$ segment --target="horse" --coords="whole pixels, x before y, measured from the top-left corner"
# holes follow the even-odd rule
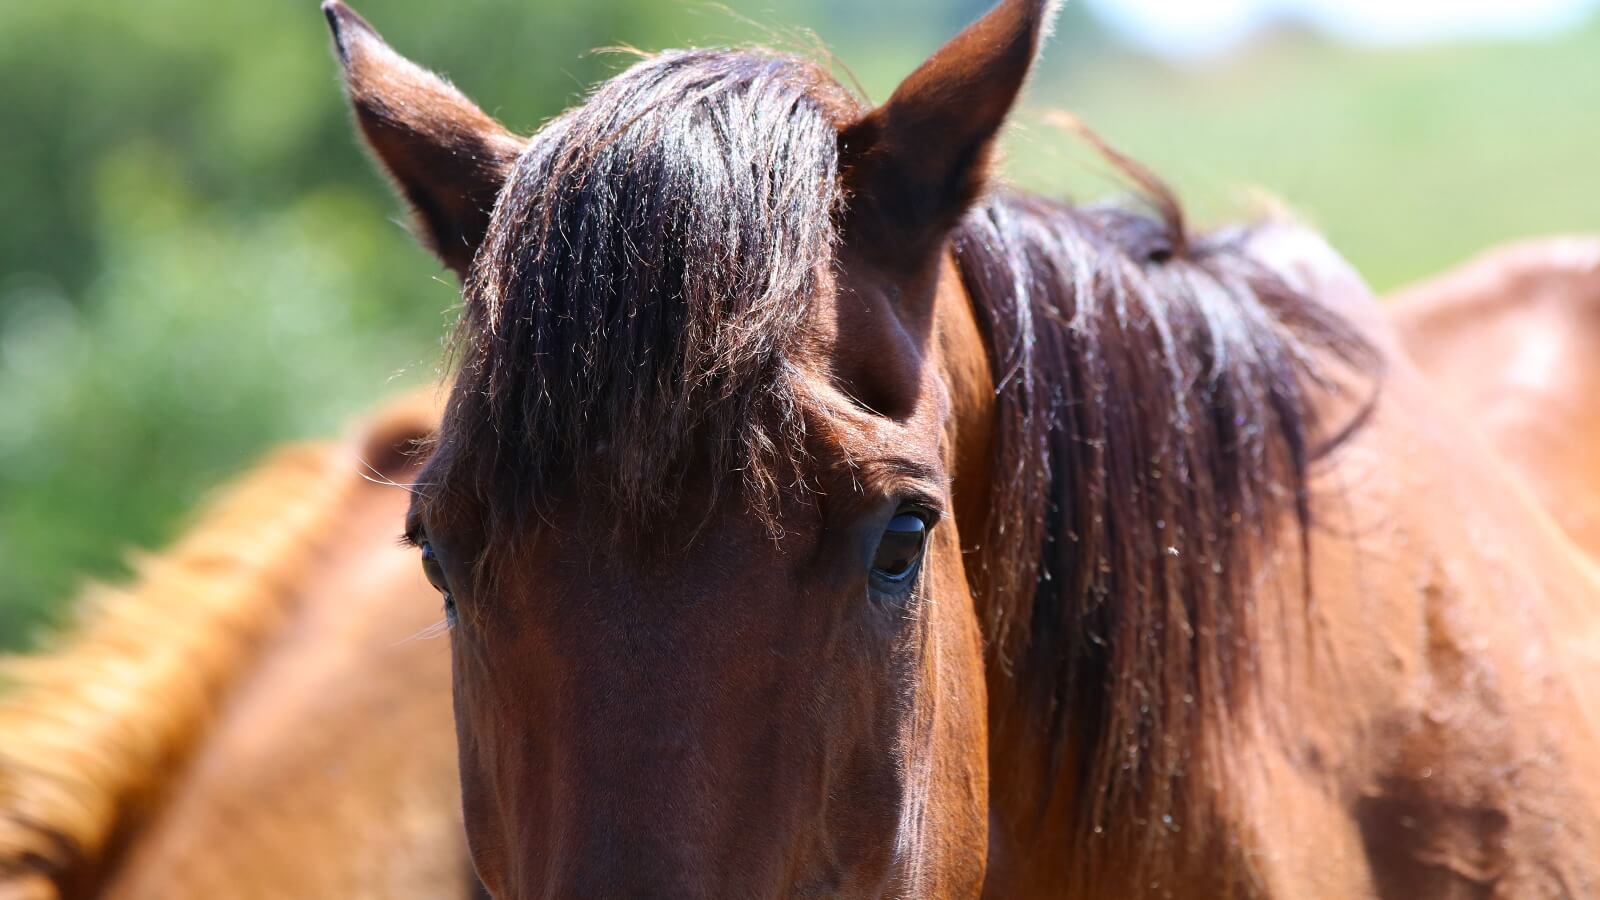
[[[1600,440],[1600,284],[1600,239],[1575,237],[1532,241],[1494,249],[1458,271],[1399,292],[1390,305],[1408,352],[1462,410],[1470,411],[1490,437],[1498,456],[1527,480],[1535,495],[1567,533],[1589,554],[1600,558],[1600,465],[1593,449]]]
[[[417,462],[408,451],[429,441],[437,428],[436,390],[430,388],[371,415],[340,443],[283,449],[229,491],[165,560],[145,563],[142,585],[86,597],[80,631],[62,637],[61,658],[38,657],[7,667],[22,687],[1,703],[9,742],[0,755],[1,808],[0,897],[52,900],[65,896],[177,900],[217,896],[441,898],[478,896],[461,830],[448,679],[436,641],[418,639],[437,615],[429,587],[389,538]],[[1600,390],[1600,379],[1559,381],[1532,393],[1517,367],[1464,364],[1519,336],[1505,325],[1556,311],[1583,337],[1599,243],[1565,238],[1498,248],[1471,264],[1401,291],[1384,305],[1424,373],[1469,409],[1512,392],[1533,412],[1484,418],[1489,442],[1571,530],[1570,510],[1600,503],[1586,459],[1568,453],[1569,469],[1518,449],[1526,420],[1537,423],[1558,447],[1582,440],[1580,404]],[[177,643],[186,661],[179,687],[222,663],[208,690],[148,690],[111,705],[95,702],[113,676],[167,658]],[[1579,373],[1600,342],[1595,336],[1557,344],[1565,354],[1549,371]],[[359,574],[360,590],[348,591],[349,576],[329,579],[330,563],[304,564],[313,553]],[[262,616],[252,648],[216,644]],[[361,755],[362,748],[405,745],[405,765]],[[195,702],[195,723],[172,732],[167,714]],[[305,740],[351,727],[357,722],[364,740]],[[283,791],[339,802],[263,803]],[[160,752],[112,754],[156,734]],[[124,648],[108,659],[101,645],[112,634]],[[260,553],[264,535],[294,539]],[[355,628],[330,624],[353,613],[365,621]],[[287,708],[295,712],[263,719],[255,710]],[[395,797],[406,797],[407,815],[394,815]],[[66,718],[76,731],[40,724]],[[296,676],[287,660],[309,660]],[[50,769],[31,760],[64,760]],[[26,803],[30,828],[19,832]],[[279,673],[262,672],[275,659]]]
[[[1596,571],[1411,364],[1368,288],[1310,231],[1277,223],[1198,235],[1154,176],[1128,164],[1154,211],[1073,205],[989,188],[989,159],[1051,22],[1050,2],[1006,0],[932,56],[880,106],[869,107],[815,63],[763,50],[678,51],[646,57],[529,139],[513,135],[335,1],[325,5],[360,132],[414,209],[420,236],[466,283],[454,382],[430,459],[418,476],[405,530],[448,613],[464,819],[475,870],[494,897],[651,894],[698,896],[1583,896],[1597,889]]]
[[[138,561],[138,579],[126,588],[98,588],[80,602],[79,624],[58,637],[52,650],[5,663],[0,716],[0,894],[5,900],[240,898],[472,898],[481,896],[467,858],[456,782],[447,653],[435,634],[440,614],[426,582],[395,538],[416,463],[413,444],[432,433],[439,414],[435,388],[390,403],[338,441],[281,448],[215,499],[170,552]]]
[[[387,615],[415,612],[419,577],[380,576],[368,591],[349,591],[348,579],[302,572],[307,547],[359,566],[391,551],[381,546],[383,513],[364,514],[341,498],[374,486],[357,478],[357,458],[347,448],[302,448],[284,453],[244,484],[167,559],[150,563],[144,584],[108,598],[61,657],[30,662],[18,670],[16,700],[8,699],[0,732],[8,737],[0,756],[0,895],[51,896],[64,885],[87,885],[100,869],[141,869],[145,895],[170,897],[254,894],[264,896],[442,896],[448,893],[449,878],[407,886],[396,865],[425,850],[429,859],[452,860],[459,838],[435,828],[432,848],[388,837],[407,828],[379,812],[409,774],[454,787],[454,767],[428,744],[426,768],[394,766],[356,783],[320,784],[339,804],[261,804],[261,798],[322,766],[370,765],[373,760],[324,740],[302,745],[304,722],[337,722],[342,711],[426,704],[435,687],[438,661],[424,662],[426,642],[375,643],[373,628],[334,626],[339,617],[317,609],[355,600],[366,609],[382,594]],[[341,680],[414,665],[428,677],[403,676],[390,701],[306,703],[303,697],[339,690]],[[271,676],[245,675],[244,666],[301,655],[311,635],[330,653],[367,660],[356,666],[315,665],[317,685],[292,677],[293,665],[276,661]],[[221,731],[251,731],[251,707],[287,706],[298,711],[255,722],[251,741],[225,740],[221,750],[195,748],[224,702],[229,711]],[[212,773],[203,789],[151,786],[186,755],[215,757],[199,770]],[[175,868],[220,847],[233,868],[226,882],[185,877]],[[428,416],[414,416],[401,430],[407,441],[362,440],[374,459],[394,461],[393,448],[433,430]],[[439,706],[390,738],[414,742],[445,732]],[[1306,288],[1343,281],[1337,259],[1314,247],[1310,259],[1336,277],[1312,276]],[[364,825],[339,816],[364,793],[379,797]],[[188,798],[142,821],[139,808],[161,792]],[[302,699],[278,705],[264,687],[298,680]],[[240,785],[216,773],[283,771],[300,773]],[[335,872],[344,863],[346,873],[314,883],[287,868]],[[447,820],[455,804],[434,791],[428,801]],[[141,673],[155,661],[149,680],[127,685],[128,672]],[[376,470],[400,479],[404,466],[387,461]],[[220,822],[252,822],[252,827],[217,833]],[[243,803],[224,816],[213,811],[242,796]],[[1551,471],[1536,467],[1522,473],[1533,480]],[[110,844],[130,846],[102,859]],[[156,836],[127,835],[147,825]],[[141,634],[162,636],[151,643],[133,639]],[[203,828],[204,840],[182,831]],[[268,652],[267,640],[286,642]]]
[[[59,657],[38,656],[7,667],[20,687],[0,703],[9,741],[0,754],[0,897],[48,900],[74,896],[195,900],[216,896],[437,898],[478,896],[461,830],[448,681],[436,640],[420,639],[437,616],[431,589],[389,539],[418,462],[408,451],[431,440],[437,428],[436,390],[429,388],[372,414],[342,442],[282,449],[228,490],[165,559],[145,562],[142,584],[84,598],[81,629],[60,638]],[[1600,380],[1565,380],[1531,393],[1516,367],[1462,364],[1519,336],[1504,325],[1556,310],[1577,330],[1593,295],[1595,240],[1561,239],[1514,245],[1397,293],[1384,306],[1423,372],[1467,409],[1514,391],[1532,413],[1484,418],[1487,439],[1559,520],[1600,500],[1585,459],[1567,454],[1573,468],[1547,465],[1539,454],[1517,452],[1525,419],[1548,429],[1586,421],[1572,412],[1600,389]],[[187,662],[165,674],[181,688],[219,664],[232,668],[208,676],[212,688],[129,692],[119,704],[98,703],[115,672],[140,671],[175,652]],[[1551,371],[1577,372],[1600,343],[1596,336],[1557,345],[1567,354]],[[258,616],[253,646],[215,647]],[[405,745],[406,762],[360,755],[365,746]],[[263,802],[285,790],[338,802]],[[364,740],[305,740],[349,728],[357,722]],[[352,576],[327,578],[332,560],[358,574],[360,590],[348,590]],[[195,719],[174,733],[169,715],[186,703]],[[1559,446],[1583,439],[1581,430],[1559,430],[1548,438]],[[113,753],[152,739],[162,742],[159,752]],[[101,648],[112,634],[122,647],[113,657]],[[287,708],[294,713],[263,719],[256,711]],[[363,619],[356,628],[332,624],[353,614]],[[394,815],[395,797],[406,797],[407,815]],[[294,537],[263,552],[263,539]],[[285,668],[306,659],[298,676]]]

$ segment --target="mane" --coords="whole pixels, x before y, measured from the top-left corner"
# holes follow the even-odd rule
[[[358,446],[331,444],[285,447],[213,500],[175,547],[164,555],[136,560],[137,580],[126,588],[94,587],[79,601],[79,623],[58,638],[53,650],[0,663],[0,872],[0,894],[7,885],[57,885],[71,895],[90,890],[123,830],[147,813],[204,736],[227,692],[249,670],[295,606],[296,580],[336,529],[334,518],[348,497],[363,484]],[[411,422],[412,433],[433,423],[407,404],[378,423],[367,451],[382,454],[388,440],[404,432],[395,422]]]
[[[530,143],[503,191],[465,291],[466,305],[457,351],[461,369],[428,482],[472,484],[489,511],[535,509],[582,474],[587,497],[608,502],[622,524],[677,501],[694,464],[718,492],[724,473],[736,472],[756,504],[777,497],[777,467],[798,441],[799,425],[784,360],[830,275],[838,195],[837,126],[856,103],[817,64],[763,51],[671,51],[644,60],[600,87],[588,102],[548,124]]]
[[[1305,552],[1312,520],[1307,482],[1312,464],[1356,424],[1329,430],[1317,417],[1313,396],[1326,385],[1318,366],[1335,360],[1374,368],[1376,356],[1345,321],[1295,291],[1245,252],[1246,230],[1195,239],[1184,234],[1178,205],[1152,175],[1135,171],[1162,217],[1112,207],[1080,208],[1036,197],[1005,195],[986,200],[964,220],[953,240],[959,268],[989,342],[998,392],[997,453],[986,554],[994,598],[985,611],[990,649],[1024,694],[1032,731],[1057,784],[1078,785],[1075,878],[1143,893],[1206,829],[1198,785],[1227,765],[1213,740],[1254,685],[1252,600],[1266,558],[1288,536]]]

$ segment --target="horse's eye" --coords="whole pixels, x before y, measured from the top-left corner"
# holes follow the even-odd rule
[[[922,516],[912,513],[902,513],[890,520],[879,542],[872,565],[872,573],[875,578],[892,586],[908,582],[917,569],[923,553],[928,527],[926,520]]]
[[[446,618],[453,623],[455,612],[453,598],[446,579],[441,562],[429,542],[424,541],[421,545],[421,552],[422,564],[425,575],[431,585],[442,594],[444,602]]]
[[[421,559],[424,572],[430,584],[441,593],[448,593],[448,586],[443,569],[438,557],[430,543],[424,541],[421,546]]]

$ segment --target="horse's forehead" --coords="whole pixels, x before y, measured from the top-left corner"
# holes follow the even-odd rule
[[[941,256],[927,264],[903,268],[886,266],[865,249],[854,245],[859,238],[849,236],[838,249],[809,313],[810,321],[790,353],[790,364],[822,388],[811,392],[804,398],[821,412],[836,411],[843,419],[869,431],[886,430],[903,434],[906,429],[938,430],[948,416],[951,404],[946,359],[954,348],[958,356],[965,348],[946,346],[952,338],[960,345],[965,333],[941,334],[944,307],[968,308],[958,274],[949,260]],[[860,412],[877,414],[862,420]]]
[[[875,369],[874,377],[892,380],[910,399],[910,405],[893,415],[887,415],[862,394],[861,384],[847,375],[840,358],[828,355],[801,367],[800,387],[795,398],[806,423],[808,446],[802,463],[826,490],[851,494],[892,492],[892,485],[915,480],[934,493],[944,490],[947,445],[943,439],[953,405],[945,372],[934,357],[901,362],[868,352],[852,358],[855,363]]]

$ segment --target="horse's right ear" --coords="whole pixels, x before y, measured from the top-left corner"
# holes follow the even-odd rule
[[[496,199],[525,143],[483,112],[446,81],[393,51],[364,19],[338,0],[326,0],[322,7],[331,28],[351,104],[365,142],[413,208],[419,238],[463,280],[484,237]]]

